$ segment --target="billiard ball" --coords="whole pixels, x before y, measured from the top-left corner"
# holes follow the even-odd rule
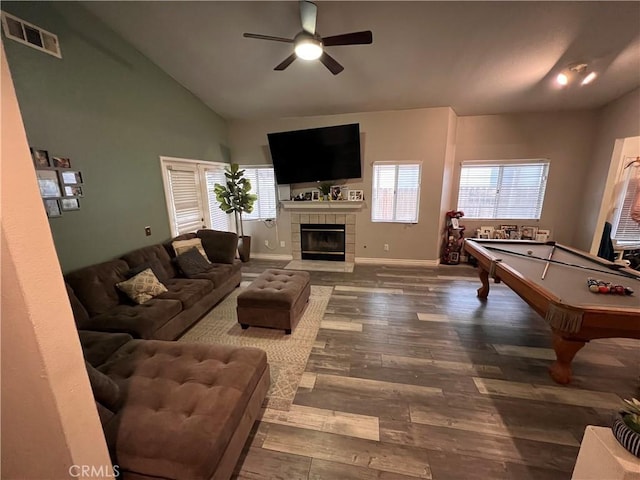
[[[527,254],[530,255],[534,254],[533,253],[533,251],[531,250],[527,250]]]
[[[632,295],[634,292],[632,288],[628,287],[624,287],[624,293],[627,295]]]
[[[599,286],[596,284],[592,284],[588,287],[590,291],[594,293],[598,293],[599,291]]]
[[[600,285],[599,288],[599,292],[602,293],[609,293],[610,290],[608,286],[604,285]]]

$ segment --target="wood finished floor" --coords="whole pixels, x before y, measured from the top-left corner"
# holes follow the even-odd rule
[[[493,284],[487,303],[475,298],[479,283],[474,268],[464,265],[428,269],[356,265],[353,273],[311,272],[312,284],[335,286],[291,410],[287,412],[268,410],[254,428],[236,469],[235,479],[409,480],[413,478],[444,479],[570,479],[586,425],[609,425],[621,398],[639,396],[640,342],[618,339],[593,341],[579,352],[573,364],[574,378],[570,387],[556,385],[546,373],[552,355],[550,331],[545,322],[506,286]],[[243,280],[250,281],[266,268],[282,268],[287,262],[255,260],[243,265]]]

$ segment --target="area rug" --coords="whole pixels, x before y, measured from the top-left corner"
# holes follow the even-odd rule
[[[237,322],[236,308],[238,295],[245,288],[238,288],[203,318],[178,341],[191,342],[257,347],[263,350],[267,353],[271,376],[271,385],[264,406],[272,409],[288,411],[292,403],[301,377],[303,373],[332,292],[333,287],[311,285],[310,300],[301,319],[291,335],[285,335],[283,330],[254,327],[243,330]]]

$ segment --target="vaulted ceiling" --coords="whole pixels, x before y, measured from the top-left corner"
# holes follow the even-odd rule
[[[599,108],[640,85],[640,2],[460,2],[340,1],[318,2],[317,31],[323,36],[363,30],[373,30],[373,45],[327,47],[327,51],[346,68],[335,77],[321,63],[298,60],[283,72],[272,69],[293,52],[291,44],[243,38],[243,31],[292,38],[301,30],[298,1],[220,2],[216,1],[116,2],[82,2],[94,14],[219,114],[228,119],[315,115],[428,107],[450,106],[460,115],[469,115]],[[590,85],[559,88],[553,79],[563,67],[581,61],[599,74]]]

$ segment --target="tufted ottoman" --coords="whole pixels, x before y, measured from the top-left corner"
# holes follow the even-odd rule
[[[237,299],[237,318],[243,329],[253,326],[284,329],[286,334],[290,334],[297,324],[302,315],[308,301],[310,293],[310,276],[308,272],[300,271],[269,269],[256,278],[247,289],[240,293]]]

